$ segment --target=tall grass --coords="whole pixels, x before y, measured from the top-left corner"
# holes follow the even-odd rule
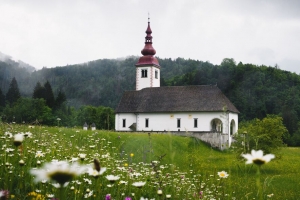
[[[255,166],[245,164],[243,160],[237,159],[235,154],[229,150],[223,152],[213,149],[201,141],[188,137],[180,137],[169,134],[147,133],[131,133],[99,131],[86,131],[77,129],[37,126],[33,128],[23,125],[14,125],[1,124],[0,137],[0,190],[9,190],[9,198],[20,199],[50,199],[54,198],[65,199],[104,199],[108,198],[115,199],[124,199],[128,197],[135,199],[142,197],[150,199],[210,199],[258,199],[255,182]],[[282,158],[273,160],[261,168],[261,181],[263,185],[263,199],[299,199],[300,195],[299,184],[300,148],[283,148],[282,153]],[[94,159],[99,159],[101,167],[108,168],[100,177],[96,178],[86,173],[76,177],[64,188],[56,188],[51,181],[34,183],[35,178],[30,172],[33,168],[40,169],[47,163],[55,159],[70,161],[78,159],[79,165],[86,166],[93,163]],[[13,139],[4,134],[8,132],[15,134],[21,132],[30,132],[33,136],[24,140],[21,146],[17,147],[13,145]],[[223,179],[216,174],[221,171],[229,172],[229,178]],[[120,176],[119,180],[114,182],[107,180],[106,175]],[[142,187],[136,187],[131,184],[142,181],[146,184]],[[36,156],[37,150],[45,154],[42,158]],[[83,161],[78,157],[80,153],[87,155]],[[20,160],[24,161],[25,165],[19,164]],[[106,197],[109,193],[111,197]]]

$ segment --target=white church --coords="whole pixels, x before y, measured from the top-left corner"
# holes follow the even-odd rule
[[[160,87],[160,66],[158,60],[154,56],[156,52],[152,45],[152,33],[149,20],[146,32],[145,45],[141,52],[143,56],[140,57],[136,65],[136,91],[125,91],[115,111],[115,127],[116,131],[144,131],[148,132],[152,131],[159,132],[189,132],[194,133],[198,132],[213,133],[218,133],[227,135],[229,146],[231,143],[231,135],[237,131],[238,127],[238,115],[239,111],[221,91],[216,85],[172,86]]]

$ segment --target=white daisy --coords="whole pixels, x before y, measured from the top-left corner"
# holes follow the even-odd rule
[[[229,175],[227,172],[223,171],[219,172],[218,171],[218,176],[221,178],[227,178]]]
[[[74,177],[79,175],[83,173],[85,169],[85,168],[80,166],[76,163],[69,164],[68,162],[64,161],[58,161],[60,162],[55,162],[47,163],[40,169],[33,169],[30,171],[32,175],[35,175],[35,181],[38,182],[44,180],[50,180],[54,181],[58,183],[62,186],[63,185],[67,182],[71,181]]]
[[[99,172],[95,169],[94,169],[91,167],[89,167],[87,172],[90,176],[97,177],[100,175],[102,175],[106,170],[106,168],[104,167],[101,168]]]
[[[120,178],[121,177],[112,175],[108,175],[106,176],[107,180],[111,181],[109,182],[114,182],[120,179]]]
[[[268,155],[263,156],[263,152],[262,150],[258,150],[258,151],[253,150],[252,149],[251,154],[242,154],[242,155],[246,160],[247,158],[246,164],[250,164],[255,163],[253,164],[261,165],[266,163],[270,161],[270,160],[275,158],[275,155],[271,154],[266,154]]]
[[[44,153],[41,152],[43,151],[37,151],[35,157],[44,157]]]
[[[21,133],[17,133],[19,134],[15,134],[14,137],[14,145],[16,146],[20,146],[22,143],[24,139],[24,135]]]
[[[78,155],[81,160],[84,160],[86,158],[86,154],[82,153],[78,153],[80,154]]]
[[[146,183],[147,182],[143,182],[139,181],[141,182],[134,182],[132,185],[139,188],[144,186]]]

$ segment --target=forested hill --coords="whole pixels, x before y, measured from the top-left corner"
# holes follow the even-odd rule
[[[298,128],[298,122],[300,118],[300,76],[294,73],[281,70],[277,67],[259,66],[251,64],[235,63],[233,59],[224,59],[220,65],[214,65],[207,62],[178,58],[174,60],[170,59],[162,59],[158,58],[161,66],[161,85],[199,85],[216,84],[234,104],[240,112],[240,120],[249,120],[255,118],[262,118],[269,114],[279,114],[284,117],[284,122],[290,132],[295,132]],[[93,61],[83,64],[52,68],[46,68],[30,73],[15,68],[6,63],[0,62],[0,84],[4,95],[8,88],[10,80],[15,76],[19,86],[22,96],[26,96],[31,97],[35,86],[38,81],[43,85],[47,79],[50,83],[55,94],[61,89],[66,95],[70,106],[80,107],[81,105],[108,106],[115,109],[124,91],[135,89],[135,65],[139,57],[129,57],[126,59],[104,59]],[[6,72],[4,77],[2,72]]]
[[[135,65],[137,62],[139,57],[132,56],[125,59],[102,59],[81,64],[52,68],[46,68],[36,71],[31,74],[15,66],[12,66],[6,63],[0,62],[0,71],[5,72],[6,76],[0,75],[0,80],[1,88],[4,94],[7,92],[11,80],[15,76],[18,83],[20,91],[23,96],[31,97],[35,86],[38,81],[43,84],[48,80],[50,83],[55,94],[60,90],[66,94],[69,104],[78,108],[83,105],[90,105],[97,106],[101,105],[111,107],[115,109],[122,95],[125,90],[135,90]],[[160,59],[162,79],[168,80],[174,76],[182,75],[197,68],[201,62],[192,60],[185,60],[179,58],[175,60],[167,59]]]

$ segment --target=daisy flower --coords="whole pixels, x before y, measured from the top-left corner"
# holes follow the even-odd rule
[[[101,171],[96,171],[98,170],[91,168],[93,167],[89,167],[87,172],[90,176],[97,177],[103,174],[106,170],[107,169],[103,167],[99,170]]]
[[[147,182],[134,182],[132,185],[139,188],[143,187],[146,183]]]
[[[44,157],[44,153],[41,152],[43,151],[37,151],[35,157]]]
[[[78,153],[80,154],[78,155],[81,160],[84,160],[86,158],[86,154],[82,153]]]
[[[6,137],[11,138],[13,137],[13,134],[9,132],[6,132],[4,133]]]
[[[221,178],[227,178],[229,175],[227,172],[223,171],[219,172],[218,171],[218,176]]]
[[[32,133],[30,132],[26,132],[25,131],[24,136],[30,138],[32,137]]]
[[[13,142],[15,146],[20,146],[22,143],[24,139],[24,135],[20,133],[16,134],[14,136],[14,142]]]
[[[66,183],[70,181],[75,177],[82,174],[84,172],[85,168],[80,166],[76,163],[69,164],[68,162],[64,161],[58,161],[60,162],[55,162],[47,163],[40,169],[33,169],[30,171],[32,175],[35,175],[35,182],[38,182],[44,180],[50,180],[54,181],[58,183],[62,186]]]
[[[112,175],[108,175],[106,176],[107,180],[111,181],[109,182],[114,182],[120,179],[120,178],[121,177]]]
[[[247,158],[246,164],[250,164],[255,163],[253,164],[261,165],[269,162],[270,160],[275,158],[275,155],[271,154],[266,154],[268,155],[263,156],[263,152],[262,150],[258,150],[258,151],[253,150],[252,149],[251,154],[242,154],[242,155],[246,160]]]

